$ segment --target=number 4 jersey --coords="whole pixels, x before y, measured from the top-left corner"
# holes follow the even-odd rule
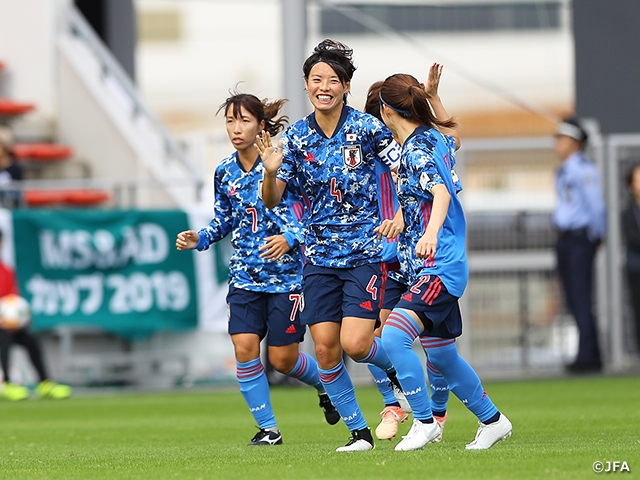
[[[288,127],[283,134],[283,162],[276,176],[287,183],[298,181],[309,202],[309,210],[305,219],[305,254],[308,262],[315,265],[333,268],[349,268],[382,261],[383,245],[373,230],[381,223],[381,202],[385,202],[379,192],[379,163],[383,162],[390,168],[395,168],[399,159],[399,147],[393,140],[391,132],[377,118],[344,105],[339,123],[330,139],[320,129],[313,113]]]

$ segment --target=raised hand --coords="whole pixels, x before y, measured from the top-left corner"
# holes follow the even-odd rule
[[[279,141],[277,149],[272,145],[272,140],[270,134],[264,130],[260,135],[256,136],[255,146],[262,160],[266,173],[272,176],[276,174],[282,163],[282,141]]]
[[[435,62],[430,67],[426,85],[424,87],[425,92],[428,98],[430,99],[438,96],[438,89],[443,67],[444,66],[440,64]]]

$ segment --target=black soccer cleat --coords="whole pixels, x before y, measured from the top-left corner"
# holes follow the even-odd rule
[[[374,442],[369,428],[359,430],[355,430],[351,432],[352,436],[346,445],[342,447],[337,448],[336,452],[368,451],[374,448]]]
[[[273,431],[261,429],[252,439],[248,446],[278,445],[282,444],[282,436],[279,430]]]
[[[318,393],[319,399],[319,405],[323,410],[326,421],[331,425],[335,425],[339,422],[341,417],[335,408],[326,392]]]

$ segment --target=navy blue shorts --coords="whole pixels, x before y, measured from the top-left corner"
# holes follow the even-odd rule
[[[228,308],[228,331],[229,335],[244,333],[258,334],[261,340],[267,337],[267,346],[284,346],[301,342],[303,339],[306,327],[300,323],[299,313],[302,297],[300,292],[282,293],[274,293],[254,292],[230,286],[226,299]]]
[[[384,300],[384,290],[387,278],[386,262],[380,263],[368,264],[353,268],[332,268],[315,266],[308,263],[304,266],[303,274],[304,278],[304,300],[301,312],[301,321],[305,326],[324,322],[340,322],[345,317],[352,317],[378,320],[380,309]]]
[[[390,275],[387,280],[385,291],[383,304],[382,305],[382,309],[392,310],[400,299],[403,294],[407,291],[407,285],[395,279]]]
[[[396,305],[394,309],[403,309],[415,311],[421,319],[425,327],[421,335],[443,338],[456,338],[462,334],[462,318],[457,298],[449,293],[439,277],[432,275],[425,275],[419,277],[408,289]]]

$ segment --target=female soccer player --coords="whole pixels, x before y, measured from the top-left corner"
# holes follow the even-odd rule
[[[351,433],[350,441],[336,451],[360,451],[373,449],[373,438],[356,400],[354,388],[342,359],[343,350],[357,362],[374,364],[389,373],[394,372],[391,363],[373,333],[383,297],[387,271],[382,255],[383,245],[374,229],[381,224],[379,204],[377,166],[381,161],[391,165],[398,152],[390,132],[378,119],[345,105],[355,67],[352,61],[352,51],[347,47],[331,40],[323,40],[303,64],[306,91],[315,111],[286,129],[276,150],[273,146],[268,132],[255,140],[265,166],[265,176],[262,189],[265,206],[272,207],[279,202],[288,184],[298,179],[310,203],[305,222],[304,308],[301,313],[302,322],[309,325],[315,345],[320,377],[332,401]]]
[[[398,237],[404,229],[404,222],[397,201],[395,179],[391,179],[392,173],[389,171],[380,173],[381,184],[392,191],[393,204],[382,210],[383,223],[378,231],[385,231],[384,246],[384,258],[388,263],[389,274],[385,289],[384,301],[380,313],[380,327],[376,328],[374,334],[379,337],[386,321],[393,308],[407,289],[408,282],[399,269],[397,254]],[[384,400],[385,406],[381,413],[382,420],[376,429],[376,438],[391,440],[397,435],[398,426],[406,420],[411,409],[406,400],[401,404],[395,396],[387,374],[373,364],[367,365]],[[443,431],[447,416],[447,408],[449,393],[448,385],[440,373],[427,359],[427,371],[431,395],[431,404],[434,417]],[[425,90],[430,105],[434,111],[436,118],[446,121],[449,117],[438,93],[438,89],[443,66],[435,62],[430,68]],[[364,110],[382,121],[381,115],[380,88],[384,82],[380,81],[371,85],[368,91]],[[457,184],[457,191],[461,190],[461,186]],[[440,436],[436,441],[442,441]]]
[[[421,362],[410,346],[419,335],[432,365],[440,371],[454,393],[479,419],[479,427],[475,439],[465,447],[469,450],[486,449],[511,435],[512,427],[508,419],[499,412],[486,393],[476,373],[457,352],[456,339],[461,333],[462,322],[458,301],[466,286],[468,275],[465,241],[466,223],[451,172],[456,144],[456,125],[453,120],[441,121],[434,117],[423,88],[413,76],[398,73],[386,79],[380,90],[382,118],[402,147],[401,163],[398,172],[398,195],[405,222],[405,231],[397,250],[404,274],[408,276],[410,285],[387,319],[382,334],[382,342],[397,371],[397,377],[413,410],[414,422],[409,432],[395,448],[400,451],[421,449],[441,435],[441,427],[434,421]]]
[[[270,401],[268,381],[260,358],[260,342],[266,335],[269,360],[277,371],[295,378],[317,389],[327,422],[333,425],[339,421],[339,416],[332,405],[319,379],[316,361],[309,355],[299,352],[299,342],[303,339],[305,328],[298,319],[301,299],[302,261],[300,249],[302,230],[298,222],[303,210],[298,188],[288,188],[277,206],[270,210],[265,208],[259,198],[259,191],[255,186],[262,180],[264,167],[254,147],[255,136],[263,130],[275,135],[284,127],[286,117],[276,117],[285,100],[271,102],[261,101],[253,95],[237,93],[227,99],[220,109],[224,109],[227,133],[236,151],[224,159],[216,169],[214,177],[215,203],[213,220],[198,232],[190,230],[179,233],[175,244],[178,250],[194,249],[203,250],[231,233],[231,242],[234,250],[230,260],[230,284],[227,299],[229,310],[228,330],[233,343],[237,365],[237,379],[246,402],[260,429],[248,445],[273,445],[282,443],[282,437],[277,427]]]

